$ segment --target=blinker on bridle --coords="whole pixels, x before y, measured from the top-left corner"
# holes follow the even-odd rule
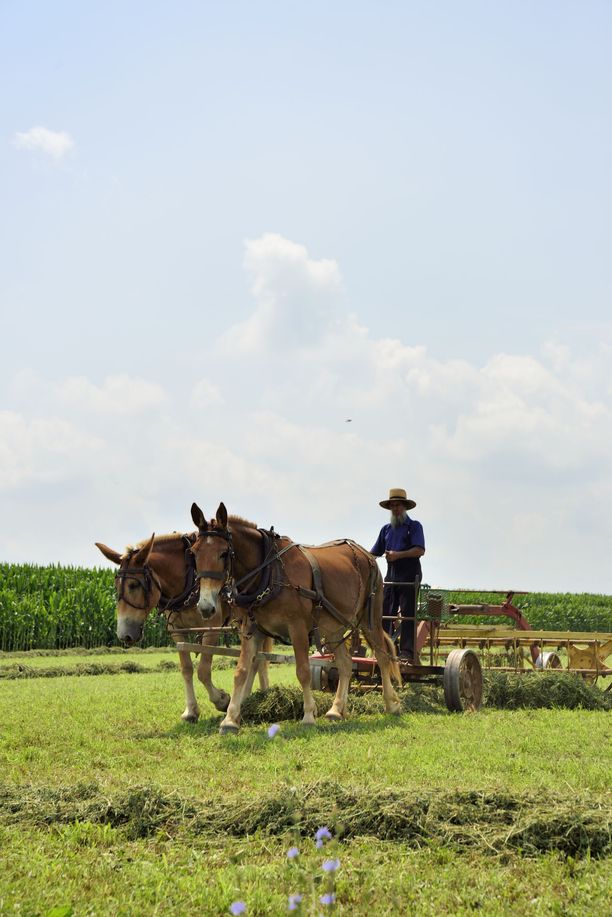
[[[116,573],[115,582],[119,581],[119,588],[115,590],[119,601],[123,601],[131,607],[140,610],[146,610],[154,585],[158,588],[161,595],[162,591],[161,585],[158,579],[153,573],[147,563],[142,567],[121,569]],[[145,605],[137,605],[131,601],[126,595],[125,582],[129,579],[133,579],[143,588]],[[145,578],[143,582],[138,578],[141,574]]]

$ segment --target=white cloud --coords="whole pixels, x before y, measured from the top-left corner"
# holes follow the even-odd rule
[[[267,233],[258,239],[246,241],[244,265],[251,282],[251,290],[258,306],[248,320],[229,329],[226,336],[227,345],[245,351],[252,351],[269,344],[304,348],[316,346],[325,330],[340,319],[339,305],[342,292],[342,282],[337,263],[331,259],[312,260],[304,246],[290,241],[277,234]]]
[[[75,148],[74,141],[70,134],[64,131],[53,131],[41,126],[36,126],[25,132],[17,132],[13,140],[14,146],[18,149],[41,152],[58,161]]]
[[[168,400],[168,396],[159,384],[132,377],[124,373],[107,376],[102,385],[96,385],[84,377],[70,377],[57,386],[57,395],[68,405],[74,405],[89,411],[103,412],[122,415],[138,413],[163,406]]]
[[[120,546],[152,532],[190,527],[189,506],[195,498],[209,515],[222,499],[235,512],[309,542],[350,535],[370,547],[385,515],[377,505],[391,486],[404,486],[413,493],[427,536],[426,578],[438,585],[473,585],[526,588],[610,591],[603,546],[612,538],[609,473],[612,450],[612,393],[609,386],[610,345],[604,335],[546,342],[540,355],[495,354],[482,367],[460,359],[440,360],[424,346],[397,339],[377,339],[347,310],[339,267],[334,261],[312,259],[305,247],[270,233],[246,244],[245,264],[254,295],[252,316],[207,347],[209,374],[184,390],[181,379],[159,383],[118,374],[98,383],[76,376],[53,383],[23,372],[11,393],[21,406],[4,420],[9,452],[0,452],[0,480],[26,494],[29,481],[61,482],[53,494],[68,531],[83,528],[82,549],[70,534],[67,559],[97,562],[88,545],[96,539]],[[82,517],[83,492],[70,493],[70,482],[80,480],[90,511]],[[185,360],[202,359],[195,343]],[[11,550],[5,531],[4,554]]]
[[[21,488],[30,484],[55,484],[80,474],[84,463],[90,463],[104,444],[99,438],[82,433],[66,420],[27,419],[12,411],[1,411],[0,416],[0,489]]]
[[[199,410],[203,410],[220,406],[224,403],[224,399],[220,387],[206,379],[200,379],[194,386],[191,393],[191,404],[194,409]]]

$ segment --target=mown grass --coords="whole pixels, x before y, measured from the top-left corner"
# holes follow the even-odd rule
[[[290,865],[285,855],[300,825],[270,833],[265,816],[253,835],[238,837],[219,829],[213,838],[188,818],[161,818],[148,833],[134,839],[119,818],[105,823],[74,801],[74,817],[63,821],[0,817],[3,869],[0,875],[0,914],[44,914],[54,905],[70,905],[76,914],[227,914],[231,901],[245,900],[249,914],[285,914],[288,893],[302,886],[310,896],[322,889],[321,855],[308,835],[319,814],[339,825],[343,813],[324,805],[329,781],[356,795],[355,817],[363,815],[373,799],[379,812],[386,797],[393,812],[413,800],[484,798],[519,800],[525,818],[539,813],[545,826],[569,806],[579,813],[610,811],[611,715],[603,711],[537,710],[484,710],[478,715],[450,715],[440,709],[392,718],[379,713],[361,714],[342,724],[322,723],[310,731],[295,722],[283,722],[276,738],[269,739],[264,725],[245,726],[239,736],[222,738],[216,733],[220,716],[199,691],[203,719],[194,726],[178,722],[184,704],[180,674],[171,671],[81,678],[44,678],[0,683],[0,773],[10,791],[21,788],[18,798],[34,800],[34,813],[42,816],[53,789],[91,798],[126,812],[129,793],[139,786],[144,798],[172,798],[204,819],[216,799],[219,812],[244,817],[247,803],[266,812],[267,798],[281,801],[293,786],[298,797],[323,780],[313,820],[305,823],[298,862]],[[554,851],[527,857],[520,847],[501,846],[469,807],[459,806],[452,844],[442,831],[432,832],[418,843],[354,831],[335,848],[341,863],[337,881],[338,911],[343,914],[464,913],[479,909],[488,914],[558,913],[577,914],[605,913],[611,876],[609,859]],[[289,684],[295,679],[289,666],[273,668],[274,683]],[[224,669],[215,676],[219,687],[230,688],[232,672]],[[460,852],[462,836],[479,841]],[[460,818],[469,815],[463,831]]]

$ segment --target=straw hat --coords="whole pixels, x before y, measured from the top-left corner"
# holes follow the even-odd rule
[[[416,506],[416,502],[408,498],[405,490],[401,488],[392,488],[389,492],[389,498],[386,500],[380,501],[379,506],[389,510],[391,501],[401,501],[405,503],[407,509],[411,509]]]

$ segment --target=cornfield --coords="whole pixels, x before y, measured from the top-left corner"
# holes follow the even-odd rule
[[[88,648],[116,643],[114,571],[109,569],[26,565],[0,564],[0,650],[60,649],[79,646]],[[147,621],[141,646],[160,646],[170,643],[163,620],[152,614]]]
[[[515,596],[513,603],[526,618],[533,629],[556,631],[612,632],[612,596],[598,594],[544,593],[532,593]],[[451,591],[446,595],[449,603],[464,604],[482,604],[501,605],[506,596],[489,593],[455,593]],[[460,623],[481,624],[501,624],[500,618],[486,617],[467,617],[461,616]]]
[[[78,646],[88,648],[116,644],[114,573],[112,569],[0,564],[0,650],[60,649]],[[612,596],[589,594],[532,593],[516,597],[516,602],[534,629],[612,632]],[[164,620],[151,613],[146,624],[141,646],[162,646],[170,643]],[[449,593],[447,601],[464,604],[501,604],[502,596],[483,593]],[[462,618],[463,622],[482,623],[488,621],[496,623],[494,618]]]

